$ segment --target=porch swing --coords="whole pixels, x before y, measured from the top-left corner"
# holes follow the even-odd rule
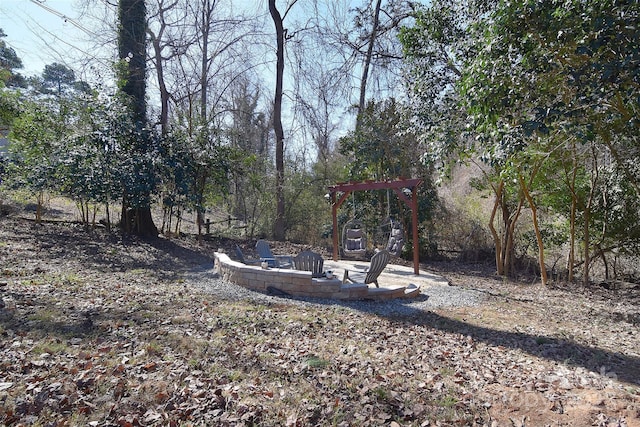
[[[359,219],[353,218],[345,223],[343,230],[343,254],[345,257],[365,259],[366,254],[367,242],[366,231],[363,223]]]
[[[385,242],[385,249],[392,254],[396,256],[401,256],[405,240],[404,231],[401,221],[394,220],[390,213],[390,198],[389,191],[387,188],[387,217],[380,225],[378,229],[384,237],[380,239],[381,242]]]
[[[343,227],[343,231],[342,248],[344,257],[363,259],[366,258],[367,242],[366,230],[363,222],[355,217],[346,222]],[[354,213],[355,211],[355,196],[354,198]]]
[[[405,240],[404,231],[402,224],[398,221],[389,216],[381,225],[380,227],[388,238],[386,240],[386,247],[387,251],[396,256],[401,256]]]

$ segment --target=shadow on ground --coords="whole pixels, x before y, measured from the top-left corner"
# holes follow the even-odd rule
[[[313,302],[321,304],[342,306],[362,312],[387,318],[391,321],[434,328],[445,332],[463,335],[493,346],[520,350],[533,356],[572,366],[579,366],[596,373],[605,375],[636,386],[640,385],[640,358],[617,352],[586,345],[567,339],[517,332],[505,331],[474,325],[424,309],[414,308],[412,303],[425,301],[429,298],[427,289],[427,295],[423,294],[416,299],[408,300],[394,300],[389,302],[375,301],[360,302],[319,300]],[[384,306],[391,304],[400,306],[398,310],[389,310]]]

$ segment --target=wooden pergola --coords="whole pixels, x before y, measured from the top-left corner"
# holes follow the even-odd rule
[[[371,181],[340,183],[328,188],[331,199],[333,225],[333,260],[337,262],[339,253],[337,213],[338,209],[350,194],[352,191],[363,191],[372,190],[391,189],[410,207],[412,214],[413,260],[414,264],[414,273],[419,276],[419,256],[418,221],[417,187],[422,183],[422,179],[400,179],[385,181]],[[411,192],[411,199],[404,191]]]

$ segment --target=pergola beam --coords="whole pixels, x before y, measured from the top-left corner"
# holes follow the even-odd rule
[[[388,189],[393,189],[400,199],[404,201],[410,208],[412,212],[413,257],[414,265],[414,273],[419,276],[419,259],[418,220],[417,187],[422,183],[422,179],[405,179],[401,178],[396,180],[382,181],[370,181],[339,183],[333,186],[328,187],[331,198],[333,226],[333,260],[338,261],[338,234],[337,211],[352,191],[362,191]],[[405,193],[405,189],[410,190],[411,194],[411,198]],[[342,193],[338,198],[338,193]]]

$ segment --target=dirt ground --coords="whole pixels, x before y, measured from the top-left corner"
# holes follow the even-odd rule
[[[192,236],[146,241],[67,223],[36,224],[17,212],[0,219],[0,425],[335,425],[640,426],[640,287],[624,282],[612,288],[556,283],[544,288],[538,283],[507,282],[493,275],[490,266],[427,262],[423,268],[446,277],[453,286],[485,291],[488,300],[480,306],[440,309],[411,318],[389,318],[328,306],[303,309],[284,300],[269,307],[220,300],[189,287],[185,274],[211,261],[211,253],[221,247],[231,252],[237,242],[249,250],[254,242],[207,237],[199,241]],[[306,246],[272,242],[274,253],[294,253]]]

